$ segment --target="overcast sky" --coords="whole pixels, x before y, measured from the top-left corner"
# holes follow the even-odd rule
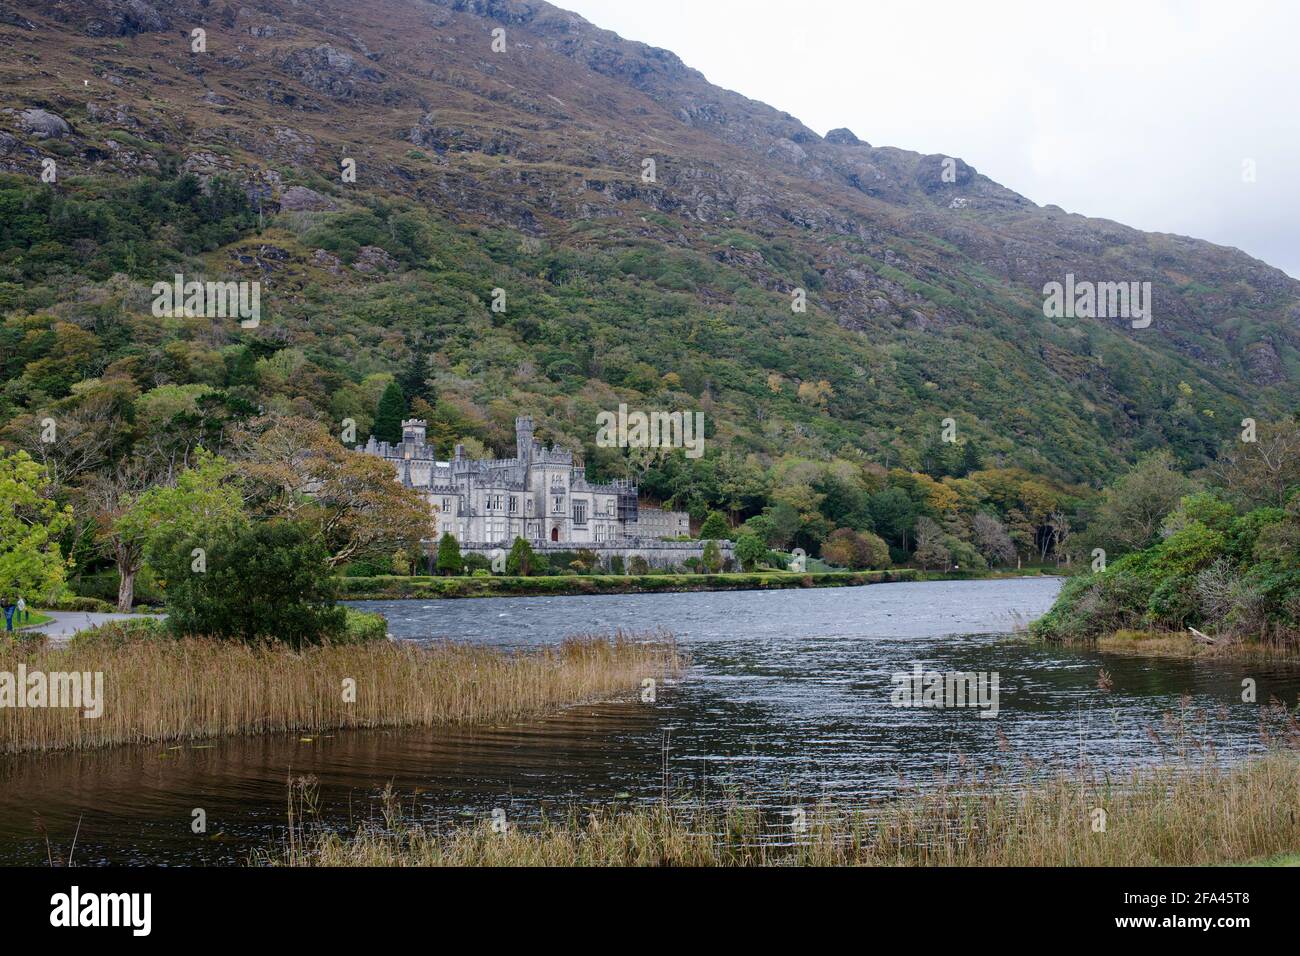
[[[1149,230],[1190,235],[1242,249],[1300,279],[1300,2],[1233,0],[1090,0],[1086,3],[1002,0],[616,0],[552,0],[623,37],[670,49],[712,82],[791,113],[819,133],[844,125],[867,142],[960,157],[986,175],[1035,201]],[[1253,162],[1254,182],[1242,173]]]

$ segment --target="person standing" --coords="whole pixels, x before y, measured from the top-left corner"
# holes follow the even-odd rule
[[[5,625],[5,631],[11,634],[14,630],[13,621],[16,607],[11,596],[5,595],[0,601],[0,610],[3,610]]]

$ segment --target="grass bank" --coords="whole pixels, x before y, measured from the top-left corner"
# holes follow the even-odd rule
[[[1177,658],[1213,658],[1252,661],[1257,660],[1284,660],[1300,658],[1300,648],[1290,644],[1277,644],[1251,640],[1224,640],[1212,645],[1204,644],[1185,631],[1120,629],[1095,639],[1055,642],[1062,646],[1076,646],[1093,647],[1105,653],[1131,656]]]
[[[1168,768],[1119,779],[1057,779],[1030,786],[1000,786],[983,779],[864,810],[838,810],[829,803],[806,807],[804,830],[793,828],[791,808],[660,803],[649,806],[571,811],[562,818],[494,833],[490,821],[437,829],[407,825],[391,799],[381,820],[348,838],[312,829],[310,796],[298,799],[289,842],[280,854],[263,856],[258,862],[295,866],[770,866],[774,865],[991,866],[1195,866],[1285,859],[1300,848],[1300,760],[1292,753],[1276,753],[1231,770]],[[1098,829],[1099,811],[1105,811],[1104,829]]]
[[[14,625],[16,631],[29,628],[35,628],[48,623],[53,620],[53,616],[34,610],[30,610],[28,618],[20,621],[15,613]]]
[[[64,647],[0,646],[0,673],[102,673],[102,716],[87,719],[80,708],[0,706],[0,752],[48,751],[240,734],[389,726],[490,723],[536,715],[572,703],[612,696],[639,688],[643,679],[677,671],[683,662],[669,637],[651,641],[620,635],[615,638],[575,638],[538,652],[513,653],[451,642],[427,648],[387,641],[324,646],[296,652],[279,645],[258,647],[200,639],[76,640]]]
[[[777,589],[857,586],[888,582],[918,580],[918,572],[905,568],[880,571],[851,572],[683,574],[610,575],[496,576],[465,577],[399,576],[348,577],[338,578],[340,598],[349,600],[422,598],[429,599],[540,595],[564,595]]]

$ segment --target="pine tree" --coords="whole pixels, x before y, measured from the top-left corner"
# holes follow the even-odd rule
[[[425,340],[421,338],[412,348],[411,356],[396,379],[406,398],[412,402],[418,398],[431,405],[436,404],[436,391],[427,383],[430,353]]]
[[[516,537],[506,561],[506,574],[520,576],[527,576],[533,573],[536,567],[537,559],[529,543],[525,539]]]
[[[398,444],[402,439],[402,422],[406,413],[406,399],[400,386],[394,381],[388,384],[378,403],[372,432],[378,440]]]
[[[455,536],[448,532],[439,540],[436,567],[441,574],[447,576],[456,575],[462,573],[463,565],[459,544]]]

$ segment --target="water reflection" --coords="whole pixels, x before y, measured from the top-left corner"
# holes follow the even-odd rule
[[[552,642],[573,631],[662,626],[679,634],[694,663],[681,683],[660,689],[655,705],[629,700],[579,707],[537,722],[492,728],[378,731],[230,738],[193,746],[116,748],[100,752],[0,759],[0,862],[45,862],[47,843],[32,827],[38,811],[54,855],[65,857],[77,825],[77,863],[234,863],[282,838],[289,775],[317,776],[326,818],[344,829],[377,813],[376,793],[390,783],[411,811],[428,821],[447,821],[504,807],[514,820],[574,801],[656,798],[665,786],[711,797],[730,789],[752,798],[829,797],[851,804],[896,792],[901,782],[924,783],[961,762],[981,768],[1031,757],[1049,767],[1068,767],[1080,759],[1115,769],[1160,761],[1179,745],[1164,718],[1180,712],[1230,760],[1259,748],[1259,708],[1240,699],[1242,677],[1255,678],[1260,702],[1275,696],[1295,704],[1300,674],[1293,665],[1141,659],[1052,651],[1005,639],[1006,630],[1045,611],[1059,585],[1050,579],[891,585],[843,590],[370,603],[389,615],[395,636],[424,641],[447,637],[510,645]],[[981,719],[975,710],[901,709],[890,705],[891,675],[910,672],[915,663],[936,671],[998,672],[1001,710],[997,719]],[[206,810],[207,834],[191,832],[193,809]],[[1102,666],[1112,677],[1109,694],[1096,685]]]

